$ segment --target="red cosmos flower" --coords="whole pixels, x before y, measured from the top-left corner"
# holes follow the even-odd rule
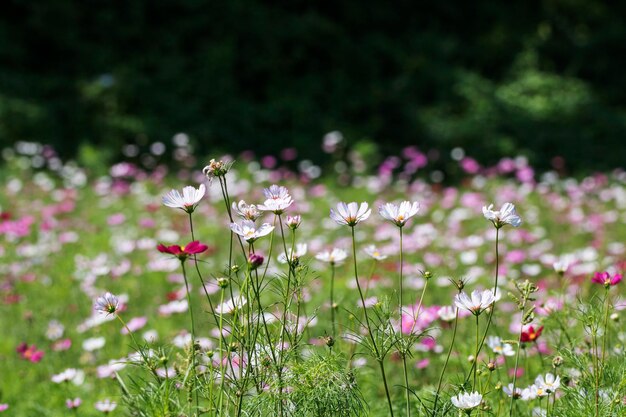
[[[44,352],[37,349],[35,345],[28,346],[24,341],[15,349],[22,359],[27,360],[33,363],[37,363],[40,362],[44,355]]]
[[[520,339],[520,341],[525,343],[529,342],[533,342],[537,339],[538,339],[542,332],[544,328],[544,326],[539,327],[536,331],[533,326],[529,326],[529,327],[526,331],[522,331]]]
[[[617,285],[618,283],[622,281],[622,275],[617,273],[612,276],[608,272],[596,272],[591,282],[603,285],[607,288],[611,286]]]
[[[174,255],[182,261],[184,261],[190,256],[196,254],[201,253],[207,250],[208,246],[200,243],[199,241],[194,241],[184,246],[175,245],[167,246],[160,244],[156,248],[162,253],[166,253]]]

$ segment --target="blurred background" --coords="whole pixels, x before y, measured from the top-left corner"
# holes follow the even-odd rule
[[[591,0],[560,0],[515,2],[471,1],[304,1],[214,0],[51,1],[3,0],[0,18],[0,147],[24,140],[51,144],[62,157],[73,158],[95,169],[123,158],[151,156],[144,165],[170,154],[164,150],[191,142],[198,158],[223,152],[273,156],[281,163],[294,164],[304,159],[320,165],[331,162],[337,145],[346,153],[355,150],[374,167],[406,148],[422,151],[430,162],[444,164],[451,151],[471,156],[480,165],[494,164],[503,157],[525,156],[537,170],[555,170],[575,175],[624,166],[626,123],[626,3]]]

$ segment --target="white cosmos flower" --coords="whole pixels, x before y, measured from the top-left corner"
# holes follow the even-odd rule
[[[293,204],[293,200],[288,191],[284,186],[273,185],[268,188],[264,189],[264,194],[266,198],[265,202],[257,207],[258,209],[264,211],[270,211],[276,214],[282,214],[289,206]]]
[[[342,264],[347,257],[347,253],[343,250],[338,248],[334,248],[330,251],[326,251],[318,253],[315,257],[320,261],[329,263],[332,265],[338,265]]]
[[[380,250],[374,245],[369,245],[363,249],[366,253],[368,255],[374,259],[379,261],[382,260],[386,259],[388,256],[384,254],[382,254]]]
[[[274,226],[273,226],[268,223],[263,223],[258,229],[255,223],[249,220],[243,220],[240,224],[236,223],[231,223],[230,226],[231,230],[242,237],[248,242],[251,243],[263,236],[266,236],[274,230]]]
[[[366,220],[371,215],[371,210],[366,202],[361,203],[360,205],[355,202],[351,202],[347,204],[343,202],[337,203],[336,211],[330,208],[330,218],[340,225],[347,225],[352,227],[362,221]]]
[[[474,408],[481,404],[483,398],[481,394],[477,392],[473,392],[471,393],[459,393],[458,395],[451,398],[451,401],[455,407],[465,410],[469,410]]]
[[[164,196],[162,197],[162,201],[165,206],[173,208],[178,208],[188,213],[192,213],[194,211],[198,204],[205,194],[206,188],[204,184],[201,184],[199,188],[197,189],[192,186],[183,187],[182,194],[177,190],[173,189]]]
[[[110,314],[114,314],[119,308],[119,299],[114,295],[108,292],[103,295],[97,298],[94,304],[94,309],[99,312],[104,313],[108,316]]]
[[[548,373],[544,376],[540,375],[536,377],[535,382],[536,386],[546,391],[547,395],[555,392],[560,386],[560,377],[558,376],[555,377],[552,373]]]
[[[215,310],[216,314],[227,314],[231,313],[237,309],[241,308],[247,304],[247,299],[241,296],[238,296],[223,303],[217,306],[216,306]]]
[[[57,383],[57,384],[65,382],[71,382],[77,385],[81,385],[84,381],[85,376],[84,371],[73,368],[68,368],[62,372],[51,377],[51,381]]]
[[[232,208],[235,213],[242,218],[247,220],[254,221],[258,219],[261,214],[258,209],[256,205],[252,204],[248,205],[244,200],[240,200],[238,203],[232,202]]]
[[[458,294],[454,297],[454,302],[457,307],[461,309],[466,309],[475,315],[479,315],[488,308],[495,302],[495,297],[492,290],[482,290],[484,291],[474,290],[469,297],[464,291]]]
[[[506,202],[498,212],[493,210],[493,203],[487,207],[484,205],[482,209],[484,217],[492,222],[496,228],[502,228],[505,224],[509,224],[515,227],[519,227],[521,225],[522,221],[521,217],[516,213],[515,206],[511,203]]]
[[[89,338],[83,341],[82,346],[84,351],[92,352],[96,350],[100,349],[105,345],[106,341],[107,340],[103,337],[96,337],[92,338]]]
[[[106,400],[99,401],[94,404],[95,408],[99,411],[104,413],[107,414],[113,411],[114,411],[117,406],[117,403],[108,399],[104,399]]]
[[[537,386],[533,384],[526,388],[522,389],[521,394],[521,399],[525,401],[528,401],[536,399],[539,395],[540,392],[543,392],[543,390],[539,390]]]
[[[418,202],[403,201],[399,206],[392,203],[386,203],[379,207],[379,214],[385,219],[390,221],[399,227],[403,227],[409,219],[415,215],[419,210],[420,206]]]
[[[292,255],[292,249],[290,248],[288,249],[289,257],[292,261],[297,259],[303,256],[307,253],[307,244],[303,244],[299,243],[296,246],[295,250]],[[287,263],[288,259],[287,255],[285,253],[281,253],[278,257],[278,262],[282,264],[283,264]]]
[[[503,391],[507,396],[516,398],[520,398],[522,394],[522,389],[516,386],[514,390],[513,387],[513,382],[502,388]]]
[[[487,339],[487,344],[497,355],[510,356],[515,355],[515,352],[510,344],[506,343],[503,343],[502,339],[496,336],[489,336]]]
[[[437,314],[440,319],[446,322],[450,322],[456,319],[456,315],[457,309],[451,306],[443,306],[438,310]]]

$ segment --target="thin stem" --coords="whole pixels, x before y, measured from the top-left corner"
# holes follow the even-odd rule
[[[475,366],[473,368],[473,390],[477,392],[476,384],[477,372],[478,364],[477,366],[479,351],[479,315],[477,314],[475,315],[476,323],[476,338],[475,353],[474,362]]]
[[[357,261],[356,254],[356,243],[354,226],[351,226],[351,230],[353,254],[353,260],[355,276],[355,279],[357,286],[363,309],[365,313],[365,317],[368,333],[380,367],[383,380],[390,413],[391,417],[394,417],[393,409],[386,378],[384,364],[372,332],[366,308],[365,302],[358,277]]]
[[[401,225],[399,228],[400,247],[399,262],[399,315],[400,323],[402,323],[403,309],[403,237],[403,228]],[[402,330],[402,326],[400,326],[400,336],[402,348],[401,356],[402,356],[405,385],[406,415],[409,417],[411,416],[410,399],[410,390],[408,382],[408,372],[406,360],[407,346],[404,346]],[[416,320],[413,320],[413,326],[414,326]],[[420,306],[421,308],[421,301]]]
[[[195,332],[195,324],[192,305],[191,296],[189,289],[188,281],[184,261],[181,261],[183,276],[185,284],[186,292],[190,315],[191,323],[191,338],[192,372],[192,382],[191,386],[192,392],[195,397],[196,409],[199,409],[199,401],[198,394],[196,388],[197,378],[196,371]],[[191,403],[190,405],[190,411],[191,409]]]
[[[509,415],[512,415],[513,402],[515,397],[515,391],[517,379],[517,372],[519,364],[519,358],[521,349],[521,341],[523,329],[523,324],[520,329],[518,340],[518,348],[516,354],[516,358],[515,362],[513,380],[513,384],[510,403],[509,410]],[[522,316],[523,318],[523,311]]]
[[[331,312],[332,332],[332,336],[334,340],[336,337],[336,322],[335,318],[334,295],[334,288],[335,270],[335,266],[333,261],[331,264],[331,269],[330,292],[330,308]]]
[[[609,336],[609,328],[608,324],[609,320],[610,304],[609,287],[607,287],[605,293],[605,306],[604,329],[603,339],[602,354],[602,363],[603,367],[606,355],[606,349],[607,343]]]
[[[495,264],[495,280],[493,292],[495,297],[497,292],[499,275],[499,232],[500,228],[496,226],[495,252]],[[482,348],[486,339],[492,320],[495,310],[496,304],[495,300],[491,307],[488,318],[487,324],[480,343],[479,348],[479,353]],[[466,378],[465,383],[467,383],[474,368],[477,365],[475,361],[472,365],[470,372]]]
[[[437,404],[439,396],[441,389],[443,378],[453,349],[457,331],[459,314],[459,310],[457,307],[456,309],[454,325],[452,340],[446,358],[445,362],[440,375],[435,396],[433,408],[433,416],[435,416]]]

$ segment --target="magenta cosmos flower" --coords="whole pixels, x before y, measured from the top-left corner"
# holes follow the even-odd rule
[[[185,246],[174,245],[168,246],[161,244],[157,246],[158,251],[162,253],[166,253],[174,255],[182,261],[186,260],[189,256],[201,253],[207,250],[208,246],[200,243],[199,241],[193,241]]]
[[[603,285],[607,288],[617,285],[618,283],[622,281],[622,275],[617,273],[612,276],[611,277],[610,273],[605,271],[606,272],[596,272],[592,279],[592,282]]]

